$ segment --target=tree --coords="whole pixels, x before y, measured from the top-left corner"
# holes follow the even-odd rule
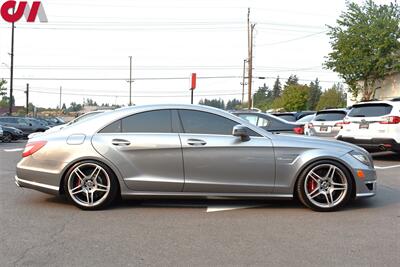
[[[201,99],[199,103],[199,105],[204,105],[213,107],[221,109],[225,109],[225,104],[223,100],[221,99],[214,99],[210,100],[206,99]]]
[[[292,84],[285,88],[282,94],[281,100],[282,102],[282,107],[287,111],[298,111],[305,110],[307,107],[307,103],[309,95],[310,88],[306,85]]]
[[[321,96],[317,106],[317,110],[319,110],[327,108],[339,108],[346,107],[346,94],[344,93],[343,86],[340,84],[334,84],[333,87],[325,91]]]
[[[253,96],[253,101],[254,107],[256,104],[260,104],[265,102],[271,99],[272,97],[272,93],[271,91],[265,83],[264,83],[262,87],[259,87],[257,91]]]
[[[395,71],[400,71],[400,42],[398,41],[400,37],[400,8],[396,1],[388,5],[378,5],[371,0],[368,0],[362,5],[352,2],[347,2],[347,10],[343,12],[337,21],[337,26],[328,26],[330,30],[328,34],[330,36],[332,51],[328,56],[324,66],[338,73],[349,86],[350,91],[355,98],[361,93],[362,99],[367,100],[373,98],[377,86],[377,82],[383,79],[387,75]]]
[[[229,100],[226,105],[226,110],[234,110],[236,109],[242,104],[240,100],[236,99],[232,99],[234,100]]]
[[[310,86],[309,96],[307,104],[307,109],[310,110],[315,110],[319,100],[322,93],[318,78],[317,77],[315,81],[310,83],[309,88]]]
[[[80,104],[75,103],[77,102],[73,102],[69,105],[71,106],[67,109],[67,112],[74,112],[82,110],[82,105]]]
[[[295,75],[290,75],[290,76],[286,82],[285,86],[283,87],[285,88],[291,85],[296,85],[300,84],[298,82],[299,80],[297,76]]]
[[[0,79],[0,97],[6,96],[7,94],[7,88],[5,86],[7,82],[4,79]]]
[[[281,96],[282,91],[282,87],[281,85],[279,75],[275,81],[272,91],[272,96],[273,100],[274,100],[279,97]]]
[[[64,111],[67,109],[66,106],[66,104],[64,102],[61,109]]]

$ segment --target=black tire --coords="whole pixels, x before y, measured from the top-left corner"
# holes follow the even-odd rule
[[[4,132],[3,135],[2,142],[7,143],[8,143],[12,142],[13,138],[11,134],[12,133],[6,132]]]
[[[104,209],[111,205],[116,199],[119,193],[119,187],[118,180],[112,170],[106,165],[100,162],[89,160],[84,160],[86,161],[79,162],[73,165],[66,174],[63,181],[63,188],[68,200],[72,202],[74,205],[83,210],[99,210]],[[90,177],[94,172],[89,169],[89,166],[99,166],[101,170],[93,181]],[[70,192],[71,188],[75,181],[79,181],[76,187],[75,195]],[[83,180],[79,178],[76,171],[78,167],[84,175],[79,176],[84,179]],[[108,190],[108,192],[101,196],[99,189]],[[98,203],[94,201],[95,194],[99,194],[99,199]],[[87,183],[91,181],[90,185],[94,184],[92,187],[86,187]],[[87,198],[87,203],[82,203],[85,201],[79,201],[85,199],[85,195]],[[101,179],[102,183],[98,183],[98,178]],[[91,193],[87,193],[88,188],[90,188]],[[109,188],[105,189],[104,182]],[[79,193],[80,189],[84,192]],[[80,181],[82,181],[82,185],[80,185]],[[94,202],[92,206],[90,202]],[[98,188],[98,185],[103,186]],[[91,194],[91,197],[88,195]]]
[[[349,172],[343,165],[334,161],[326,160],[322,160],[314,163],[307,167],[301,174],[298,180],[295,190],[300,202],[307,207],[315,211],[324,212],[336,211],[345,206],[350,201],[354,187],[353,181]],[[332,167],[333,172],[331,181],[328,177]],[[324,168],[329,170],[325,176],[323,176],[323,172]],[[317,177],[322,179],[314,179]]]

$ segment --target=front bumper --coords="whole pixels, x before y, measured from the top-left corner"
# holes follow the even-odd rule
[[[354,144],[364,148],[365,149],[371,152],[384,151],[400,151],[400,143],[397,143],[394,139],[386,138],[379,138],[363,139],[359,139],[351,137],[348,137],[338,136],[337,139],[338,140]]]

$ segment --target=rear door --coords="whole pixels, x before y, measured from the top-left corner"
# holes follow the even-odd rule
[[[182,154],[180,139],[178,133],[173,133],[172,128],[172,110],[156,110],[135,114],[117,121],[106,127],[93,137],[92,142],[95,149],[106,158],[118,167],[128,187],[133,190],[140,191],[181,192],[183,188],[184,182]]]
[[[354,105],[352,109],[349,113],[346,120],[348,124],[345,124],[341,133],[344,136],[348,136],[353,137],[359,139],[366,139],[377,138],[381,134],[387,134],[389,130],[389,125],[380,123],[383,117],[388,116],[391,112],[394,106],[384,103],[369,103],[367,104],[362,104]]]
[[[274,186],[275,174],[275,163],[273,147],[271,140],[252,131],[250,141],[244,142],[239,138],[232,136],[232,130],[234,126],[241,123],[218,115],[202,111],[186,110],[178,110],[183,128],[180,135],[182,143],[184,161],[185,179],[184,192],[236,193],[267,193],[272,192]]]

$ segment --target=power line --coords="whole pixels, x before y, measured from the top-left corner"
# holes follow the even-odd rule
[[[327,31],[322,31],[320,32],[311,34],[303,36],[296,38],[286,40],[275,42],[263,44],[256,45],[257,47],[270,46],[285,43],[287,43],[304,39],[318,35],[325,33],[327,33]]]
[[[100,94],[94,94],[76,93],[72,93],[64,92],[61,94],[66,95],[79,96],[100,97],[114,97],[112,98],[119,97],[124,97],[129,98],[129,95],[118,95],[112,94],[114,95]],[[135,95],[135,97],[146,98],[163,97],[167,98],[168,97],[186,97],[187,99],[187,94],[183,95]],[[241,95],[241,91],[236,93],[230,93],[218,94],[220,93],[212,94],[199,94],[196,96],[226,96],[237,95]],[[30,90],[30,93],[35,92],[33,93],[45,94],[58,95],[61,93],[59,92],[48,92],[37,90]],[[17,91],[25,91],[22,89],[14,89]]]

